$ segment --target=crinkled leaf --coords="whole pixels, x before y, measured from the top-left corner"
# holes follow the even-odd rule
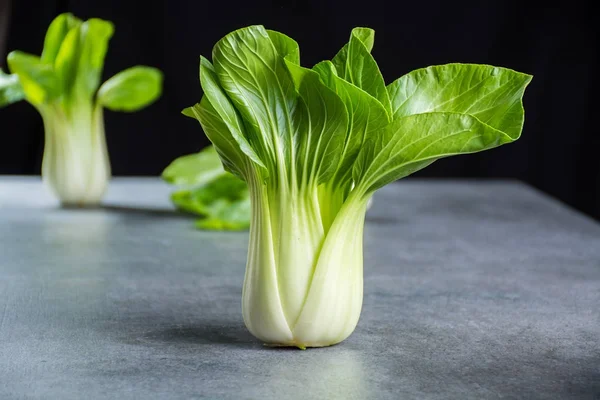
[[[269,176],[264,163],[249,143],[247,131],[238,113],[219,84],[217,76],[211,63],[206,59],[201,56],[200,69],[200,80],[205,94],[200,105],[199,110],[198,118],[203,126],[206,125],[205,132],[210,130],[209,138],[212,142],[211,136],[218,140],[220,139],[215,136],[220,136],[229,142],[229,145],[224,147],[224,151],[231,153],[230,156],[236,159],[243,160],[247,157],[258,166],[264,177]],[[243,175],[244,171],[240,170],[238,175]],[[225,125],[221,129],[219,125]],[[225,158],[230,157],[224,154]]]
[[[158,99],[161,95],[163,78],[161,71],[155,68],[142,66],[135,66],[118,73],[114,76],[106,81],[100,88],[97,95],[98,102],[107,108],[116,111],[123,111],[130,112],[138,110],[149,105]]]
[[[335,172],[343,146],[348,117],[343,103],[337,95],[320,80],[316,72],[298,66],[299,54],[297,43],[284,35],[267,31],[261,26],[252,26],[234,32],[218,42],[213,51],[214,70],[206,59],[201,59],[201,81],[206,97],[228,127],[244,153],[254,161],[259,160],[264,167],[260,170],[263,180],[269,176],[272,180],[293,179],[297,182],[324,182]],[[234,134],[241,131],[243,135]]]
[[[270,174],[274,174],[273,179],[278,175],[290,176],[293,154],[293,137],[294,131],[292,114],[297,104],[297,94],[283,58],[271,40],[267,31],[261,26],[251,26],[231,33],[217,43],[213,50],[213,65],[220,85],[243,119],[248,142]],[[211,98],[212,106],[218,107]]]
[[[396,179],[401,178],[443,157],[491,149],[519,138],[523,123],[522,95],[531,76],[500,68],[459,64],[427,68],[407,75],[387,87],[378,67],[370,53],[374,37],[373,31],[365,28],[354,29],[349,42],[332,61],[317,64],[311,72],[300,66],[297,45],[291,38],[258,26],[251,26],[231,33],[218,42],[213,51],[214,68],[206,59],[201,61],[201,80],[205,94],[201,103],[185,112],[198,118],[229,170],[257,170],[258,161],[262,162],[260,176],[269,178],[275,186],[310,185],[312,181],[319,183],[319,203],[328,207],[333,218],[351,189],[363,196]],[[336,205],[326,204],[333,192],[336,196]]]

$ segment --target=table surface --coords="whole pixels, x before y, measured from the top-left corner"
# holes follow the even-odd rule
[[[511,181],[458,181],[408,180],[389,186],[376,194],[365,228],[365,291],[363,312],[357,330],[344,342],[331,348],[301,350],[266,348],[246,331],[242,321],[240,300],[247,246],[247,232],[232,233],[196,231],[191,218],[174,212],[167,198],[170,188],[156,179],[121,178],[113,180],[103,208],[95,210],[60,210],[37,178],[1,177],[0,182],[0,399],[501,399],[592,399],[600,397],[600,225],[524,184]]]

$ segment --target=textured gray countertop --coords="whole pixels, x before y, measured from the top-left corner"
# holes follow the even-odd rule
[[[63,210],[47,195],[38,178],[1,177],[0,182],[0,400],[25,399],[585,399],[600,398],[600,225],[530,188],[516,182],[439,181],[406,180],[379,191],[368,214],[365,235],[365,295],[362,316],[354,335],[339,345],[325,349],[287,350],[265,348],[247,332],[242,322],[240,299],[246,257],[247,233],[204,232],[193,229],[193,219],[173,213],[167,196],[170,188],[155,179],[114,179],[102,210]]]

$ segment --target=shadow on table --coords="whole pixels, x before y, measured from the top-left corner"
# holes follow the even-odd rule
[[[295,347],[282,347],[265,345],[248,331],[245,326],[234,323],[227,325],[226,324],[210,323],[202,325],[201,323],[194,325],[188,325],[174,326],[149,332],[136,340],[139,342],[169,344],[184,345],[201,345],[205,344],[222,345],[238,348],[251,349],[257,349],[279,351],[298,351],[299,349]]]
[[[172,209],[166,208],[140,207],[135,206],[115,205],[106,204],[101,206],[101,209],[107,211],[125,215],[130,216],[154,217],[179,218],[190,218],[190,215]]]
[[[184,218],[188,219],[194,217],[194,215],[173,209],[169,208],[149,207],[130,205],[104,204],[99,208],[102,210],[126,216],[132,216],[168,218]],[[379,225],[396,225],[406,223],[409,221],[408,217],[402,218],[386,216],[375,215],[367,213],[365,221],[372,224]],[[71,210],[84,210],[87,208],[71,208]]]
[[[194,218],[194,215],[176,210],[165,208],[160,208],[142,207],[118,205],[112,205],[108,204],[101,207],[102,210],[130,217],[167,218],[187,219]],[[399,218],[386,216],[370,215],[367,214],[365,222],[376,225],[396,225],[408,223],[408,218]]]
[[[143,336],[138,338],[137,341],[149,343],[155,343],[185,345],[215,344],[241,348],[263,348],[260,342],[251,335],[243,325],[234,324],[212,323],[203,324],[199,323],[192,325],[180,325],[162,328],[154,331],[146,332]]]

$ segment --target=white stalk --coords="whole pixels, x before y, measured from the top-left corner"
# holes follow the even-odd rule
[[[51,191],[60,201],[63,206],[93,206],[99,204],[106,190],[111,173],[105,136],[102,106],[93,107],[87,104],[76,108],[70,116],[57,107],[53,108],[48,107],[40,111],[44,120],[45,134],[45,145],[42,166],[42,178]]]
[[[310,288],[306,295],[305,305],[293,329],[295,336],[308,346],[315,347],[327,346],[341,342],[353,332],[358,322],[362,307],[363,291],[363,232],[366,207],[366,202],[359,203],[347,202],[339,212],[325,238],[315,268]]]
[[[279,190],[272,191],[262,183],[250,182],[253,206],[253,217],[251,225],[248,260],[243,290],[242,305],[245,324],[252,334],[267,344],[305,348],[328,346],[342,341],[352,333],[358,321],[362,305],[363,276],[362,265],[362,240],[366,201],[349,201],[341,209],[328,231],[324,231],[316,190],[300,195]]]

